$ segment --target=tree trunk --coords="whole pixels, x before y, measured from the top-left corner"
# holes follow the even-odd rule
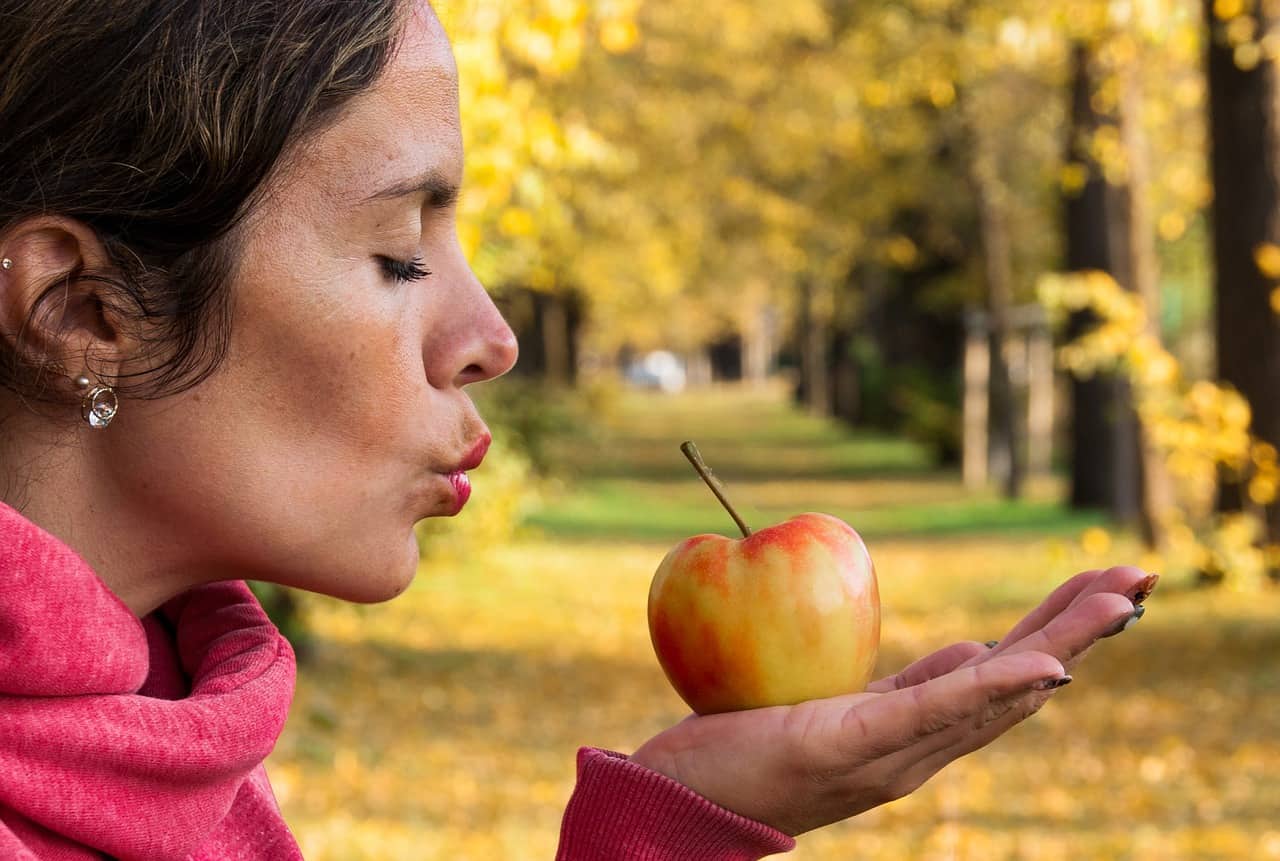
[[[1220,379],[1232,385],[1248,399],[1253,409],[1253,433],[1274,445],[1280,445],[1280,328],[1269,298],[1277,283],[1266,276],[1255,262],[1255,250],[1264,243],[1280,244],[1280,113],[1276,63],[1264,56],[1255,68],[1244,70],[1235,65],[1233,51],[1220,32],[1211,0],[1205,0],[1206,19],[1212,33],[1207,58],[1211,136],[1211,169],[1215,192],[1212,209],[1216,312],[1216,357]],[[1218,504],[1225,511],[1242,507],[1242,489],[1235,482],[1224,482]],[[1276,18],[1258,10],[1260,36],[1276,32]],[[1269,507],[1269,541],[1280,540],[1277,506]]]
[[[1133,521],[1141,516],[1142,508],[1139,431],[1129,386],[1119,374],[1098,374],[1088,378],[1073,378],[1071,385],[1072,420],[1070,435],[1071,475],[1070,501],[1074,508],[1105,508],[1118,522]],[[1067,161],[1088,171],[1083,188],[1065,198],[1066,270],[1072,272],[1098,270],[1110,273],[1123,283],[1129,274],[1128,200],[1124,189],[1108,183],[1101,168],[1089,154],[1089,141],[1103,125],[1114,122],[1093,110],[1093,55],[1086,45],[1075,46],[1072,102]],[[1098,324],[1096,318],[1090,313],[1074,314],[1067,331],[1068,338],[1074,340]]]
[[[776,313],[773,307],[766,302],[755,307],[749,315],[743,327],[742,336],[744,357],[743,362],[743,378],[752,385],[760,385],[767,381],[774,370],[776,347]]]
[[[842,284],[834,291],[833,314],[830,340],[831,414],[849,426],[858,427],[862,419],[862,375],[855,352],[855,348],[865,323],[864,306],[872,279],[868,278],[855,266],[846,276]]]
[[[834,328],[832,339],[831,383],[832,395],[832,415],[851,426],[857,426],[860,418],[860,399],[861,395],[859,370],[853,352],[853,345],[858,333],[853,326],[846,324]]]
[[[545,376],[548,381],[560,385],[569,385],[572,380],[573,370],[572,354],[570,346],[570,325],[567,304],[559,295],[546,294],[539,296],[540,317],[539,326],[542,335]]]
[[[990,344],[985,315],[972,313],[967,316],[966,337],[963,364],[964,383],[963,404],[962,474],[965,487],[976,491],[986,487],[989,476],[989,392],[991,367]]]
[[[686,375],[686,385],[691,388],[705,388],[713,384],[713,375],[712,364],[707,347],[703,346],[685,353]]]
[[[992,450],[991,469],[1001,480],[1005,496],[1012,499],[1021,496],[1025,470],[1023,454],[1023,428],[1008,364],[1008,352],[1013,295],[1012,252],[1006,216],[1005,197],[1007,193],[998,172],[996,157],[979,127],[972,135],[974,150],[971,170],[984,260],[984,271],[987,290],[991,370],[989,382]]]
[[[1055,392],[1056,382],[1054,354],[1051,331],[1043,324],[1033,324],[1028,336],[1028,400],[1027,411],[1028,433],[1028,472],[1033,475],[1048,475],[1052,473],[1053,464],[1055,425]]]
[[[1138,65],[1132,65],[1122,72],[1121,131],[1128,168],[1128,189],[1129,267],[1127,285],[1142,298],[1147,314],[1147,334],[1162,343],[1159,268],[1149,196],[1150,182],[1149,150],[1141,122],[1142,92]],[[1142,509],[1141,523],[1144,540],[1148,547],[1162,553],[1168,550],[1167,531],[1168,517],[1175,505],[1173,482],[1164,458],[1154,443],[1150,429],[1142,427],[1139,421],[1139,442],[1141,455]]]
[[[584,306],[580,294],[574,291],[554,294],[523,287],[510,287],[504,291],[499,306],[508,323],[515,332],[522,347],[513,373],[524,377],[545,379],[558,384],[571,385],[576,384],[580,364],[586,358],[580,354],[579,346],[584,318]]]
[[[831,385],[828,365],[830,348],[830,309],[822,290],[808,278],[804,278],[801,285],[801,306],[799,339],[801,356],[801,391],[803,403],[810,412],[817,415],[829,415],[831,411]]]

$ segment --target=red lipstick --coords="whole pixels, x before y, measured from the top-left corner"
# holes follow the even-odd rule
[[[460,471],[468,471],[479,467],[485,456],[492,442],[492,438],[490,434],[486,433],[480,437],[467,455],[466,455],[457,468]]]
[[[458,471],[449,474],[447,477],[454,490],[455,496],[455,503],[452,515],[460,513],[470,497],[472,490],[469,478],[465,472]]]
[[[472,448],[455,469],[446,475],[453,489],[455,496],[455,507],[451,514],[455,515],[460,512],[470,498],[472,489],[471,484],[466,472],[479,467],[483,460],[491,444],[492,439],[490,434],[484,433],[477,441]]]

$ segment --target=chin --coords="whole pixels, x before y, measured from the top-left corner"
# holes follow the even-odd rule
[[[327,581],[328,588],[315,590],[332,597],[354,603],[369,604],[385,602],[401,595],[411,584],[417,572],[419,561],[419,550],[416,538],[412,533],[399,554],[355,554],[351,560],[351,564],[334,573]],[[383,551],[389,550],[389,543],[382,546]]]

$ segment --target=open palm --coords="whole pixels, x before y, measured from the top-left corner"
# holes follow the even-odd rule
[[[785,706],[688,718],[644,744],[631,759],[681,782],[717,804],[793,836],[852,816],[911,792],[947,764],[983,746],[1035,712],[1068,678],[1067,674],[1098,639],[1116,633],[1144,611],[1139,607],[1158,579],[1135,567],[1081,573],[1060,586],[992,648],[977,642],[955,643],[916,662],[896,675],[872,683],[865,692]]]

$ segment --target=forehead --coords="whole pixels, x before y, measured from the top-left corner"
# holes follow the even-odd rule
[[[402,35],[401,46],[406,52],[406,60],[412,65],[416,61],[436,69],[444,68],[456,80],[456,67],[451,47],[442,23],[430,3],[425,0],[410,0],[407,24]]]
[[[412,0],[402,33],[381,76],[370,89],[352,98],[342,109],[339,119],[314,138],[306,147],[294,179],[320,193],[328,204],[346,208],[357,206],[383,188],[432,170],[457,183],[462,175],[462,145],[458,106],[457,72],[452,50],[442,25],[428,3]]]

